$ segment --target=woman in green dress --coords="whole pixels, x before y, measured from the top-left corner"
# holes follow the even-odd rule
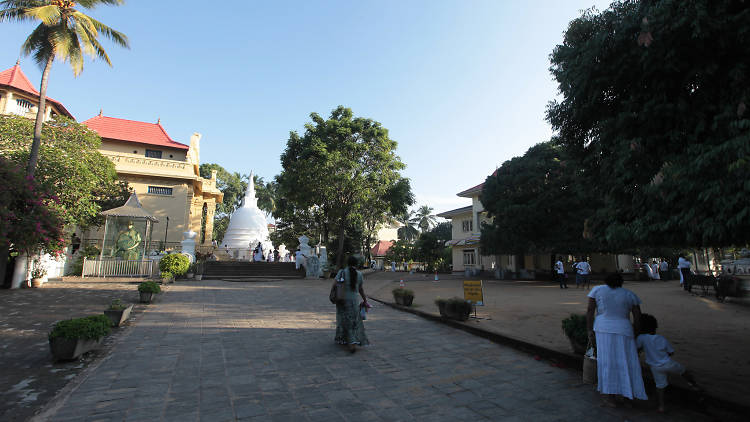
[[[347,345],[349,351],[353,354],[356,350],[356,345],[363,346],[369,344],[364,328],[360,312],[360,307],[358,293],[361,297],[366,305],[367,298],[363,289],[363,274],[355,269],[358,262],[355,257],[349,257],[347,263],[347,268],[340,270],[336,277],[336,282],[342,282],[339,280],[343,279],[344,294],[344,300],[336,303],[336,332],[335,341],[340,344]]]

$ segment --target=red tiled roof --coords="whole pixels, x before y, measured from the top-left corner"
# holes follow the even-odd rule
[[[84,125],[97,132],[102,138],[123,141],[160,146],[184,150],[190,149],[187,145],[173,141],[159,123],[155,124],[122,119],[104,116],[100,114],[83,122]]]
[[[481,192],[482,188],[483,188],[484,182],[473,187],[458,193],[457,196],[464,196],[475,193],[480,192]],[[497,174],[497,168],[492,174],[492,176],[496,176]]]
[[[40,94],[22,71],[18,62],[16,65],[11,68],[4,71],[0,72],[0,86],[10,87],[23,92],[39,99]],[[45,100],[53,104],[59,109],[62,114],[74,119],[73,115],[59,102],[47,96]]]
[[[393,245],[395,243],[392,241],[384,241],[380,240],[372,247],[371,252],[371,256],[384,256]]]

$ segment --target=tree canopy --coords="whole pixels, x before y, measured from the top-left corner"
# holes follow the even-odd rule
[[[124,204],[129,194],[126,183],[118,181],[114,164],[98,151],[101,144],[101,139],[98,134],[84,126],[62,116],[45,124],[40,149],[40,160],[36,175],[36,181],[44,191],[56,196],[61,207],[65,209],[64,223],[85,226],[101,224],[100,212],[105,208],[112,208]],[[28,160],[34,123],[26,118],[14,116],[0,116],[0,154],[22,168]]]
[[[593,212],[597,202],[588,192],[588,186],[581,184],[579,169],[569,161],[564,149],[549,142],[534,145],[521,157],[516,157],[502,164],[495,174],[486,179],[480,199],[491,220],[490,224],[483,224],[481,231],[481,242],[483,250],[488,253],[503,254],[546,253],[558,251],[589,251],[595,246],[584,238],[584,222]]]
[[[650,246],[714,246],[745,245],[750,237],[750,182],[747,176],[750,166],[750,113],[748,109],[750,50],[750,3],[731,0],[616,1],[605,11],[588,10],[570,23],[562,42],[551,55],[551,69],[563,98],[550,103],[547,116],[558,135],[555,139],[585,171],[585,185],[604,201],[589,223],[592,235],[606,241],[610,248]]]
[[[368,118],[354,117],[351,109],[340,106],[332,111],[329,118],[325,119],[315,112],[310,114],[312,122],[305,124],[305,131],[302,136],[295,132],[290,133],[286,148],[281,157],[282,171],[277,177],[279,196],[284,198],[277,206],[281,218],[288,217],[298,211],[319,222],[318,226],[323,232],[324,242],[328,240],[329,230],[334,227],[337,231],[337,265],[342,266],[345,235],[349,222],[361,217],[366,207],[371,206],[379,198],[386,198],[404,180],[399,171],[405,167],[395,152],[397,143],[389,138],[387,129],[378,122]],[[402,208],[389,203],[388,208]],[[411,195],[399,195],[405,200]]]
[[[83,71],[83,53],[103,60],[111,66],[111,62],[99,39],[100,34],[123,47],[128,47],[128,41],[126,36],[76,9],[76,2],[68,0],[45,1],[41,0],[3,0],[0,4],[0,22],[8,21],[27,22],[40,22],[24,42],[21,48],[23,55],[33,55],[34,59],[43,70],[38,109],[35,122],[27,171],[29,176],[34,177],[42,134],[42,127],[46,110],[46,93],[50,71],[55,58],[69,63],[76,77]],[[102,4],[117,5],[123,4],[123,0],[77,0],[78,5],[90,9]]]

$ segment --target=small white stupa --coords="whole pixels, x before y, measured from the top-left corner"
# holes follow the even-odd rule
[[[223,239],[221,247],[227,249],[229,253],[233,258],[247,260],[251,259],[253,249],[261,242],[264,255],[274,248],[268,237],[268,228],[266,218],[263,212],[258,208],[253,179],[253,175],[251,172],[246,194],[240,207],[231,215],[229,225]]]

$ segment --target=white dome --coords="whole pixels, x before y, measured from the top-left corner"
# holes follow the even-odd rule
[[[263,246],[265,252],[271,248],[271,244],[268,239],[268,228],[266,218],[264,214],[257,206],[257,199],[255,195],[253,176],[251,173],[247,191],[244,198],[241,206],[231,215],[229,224],[222,243],[222,247],[234,249],[252,249],[260,242]]]

